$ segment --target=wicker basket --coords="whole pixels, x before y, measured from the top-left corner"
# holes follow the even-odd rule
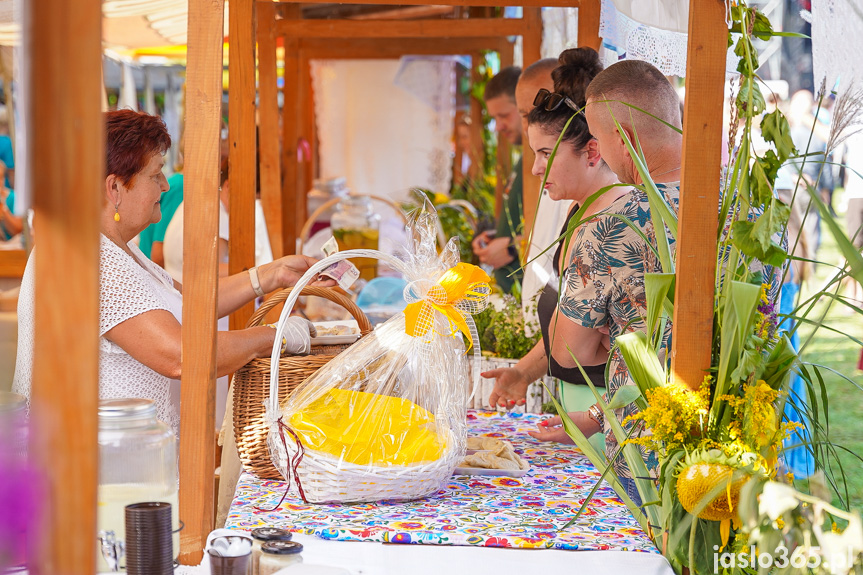
[[[273,465],[267,446],[268,425],[265,414],[265,402],[270,398],[270,379],[271,359],[267,357],[253,360],[235,373],[233,381],[234,391],[233,423],[239,457],[245,469],[260,478],[278,480],[284,479]],[[310,356],[282,356],[279,363],[279,399],[280,403],[301,383],[350,345],[341,345],[312,347]],[[322,297],[347,309],[356,320],[362,336],[371,332],[372,328],[364,313],[348,298],[329,288],[305,287],[300,294]],[[247,323],[247,328],[259,325],[270,309],[287,299],[292,289],[288,288],[269,299],[257,310]]]
[[[327,454],[309,450],[305,451],[296,468],[297,477],[301,478],[302,496],[308,503],[350,503],[380,501],[408,501],[427,496],[437,490],[452,474],[457,462],[457,452],[452,446],[452,439],[447,438],[447,451],[437,460],[410,466],[391,466],[379,467],[353,464]],[[276,448],[275,455],[281,466],[288,467],[288,453],[283,449]],[[301,481],[297,478],[291,486],[292,491],[297,492]],[[296,449],[294,441],[289,440],[292,449]]]

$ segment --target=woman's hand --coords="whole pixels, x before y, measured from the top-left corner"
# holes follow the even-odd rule
[[[301,255],[289,255],[257,268],[259,280],[263,291],[267,293],[280,289],[294,286],[308,269],[319,260],[310,257]],[[335,285],[335,281],[331,280],[313,281],[310,285],[321,287],[330,287]]]
[[[495,378],[495,383],[494,388],[490,396],[489,401],[490,405],[504,407],[509,409],[517,405],[524,405],[526,401],[526,392],[530,383],[525,375],[516,367],[492,369],[481,374],[481,376],[488,379]]]
[[[311,350],[311,338],[317,335],[315,326],[307,319],[296,316],[290,316],[285,321],[286,328],[284,332],[283,341],[282,352],[294,355],[308,355]],[[271,325],[272,329],[277,329],[277,325]]]
[[[531,431],[527,433],[539,441],[554,441],[569,444],[574,444],[573,440],[566,432],[562,424],[560,416],[556,416],[538,423],[538,431]],[[587,411],[581,411],[577,412],[571,412],[568,414],[572,421],[582,432],[588,438],[601,430],[597,422],[590,418]]]

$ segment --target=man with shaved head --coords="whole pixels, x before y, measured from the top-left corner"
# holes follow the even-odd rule
[[[636,184],[642,183],[622,136],[615,125],[614,118],[621,126],[623,131],[634,145],[636,132],[643,149],[647,166],[654,183],[679,181],[682,153],[682,135],[656,119],[656,117],[679,129],[682,125],[677,93],[663,74],[649,63],[637,60],[626,60],[614,64],[598,74],[588,87],[586,115],[591,132],[598,141],[602,157],[622,182]],[[655,117],[650,117],[637,109],[644,110]]]

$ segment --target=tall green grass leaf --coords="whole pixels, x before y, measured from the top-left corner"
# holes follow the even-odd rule
[[[850,275],[858,282],[863,284],[863,256],[860,252],[853,244],[834,217],[830,213],[827,207],[821,199],[819,191],[808,185],[807,184],[806,188],[813,202],[817,207],[821,216],[822,225],[826,226],[835,240],[843,256],[848,262],[850,266]]]
[[[613,397],[608,403],[609,409],[617,409],[622,408],[642,397],[641,391],[640,391],[638,386],[632,384],[628,384],[617,389]],[[638,407],[643,409],[647,407],[647,403],[644,403]]]
[[[646,397],[646,391],[665,385],[666,379],[666,374],[663,366],[659,360],[645,333],[641,331],[634,331],[619,336],[615,341],[615,345],[619,348],[633,380],[636,384],[642,395]]]
[[[647,333],[651,334],[655,334],[658,320],[663,310],[669,317],[673,317],[673,298],[676,274],[666,273],[644,273],[645,290],[645,294],[647,306]]]
[[[550,394],[554,406],[561,418],[562,424],[566,433],[591,462],[603,475],[640,525],[645,533],[649,532],[649,525],[647,516],[629,497],[613,471],[606,474],[607,470],[611,467],[603,455],[601,456],[569,416],[554,395]]]
[[[653,502],[659,500],[658,491],[654,482],[650,477],[648,470],[639,450],[635,445],[626,443],[630,433],[625,432],[615,413],[611,410],[590,379],[587,375],[582,366],[570,349],[568,348],[569,353],[590,388],[603,412],[606,422],[611,428],[616,440],[621,447],[627,465],[633,477],[642,500],[646,502]],[[658,525],[660,520],[659,509],[654,504],[643,509],[650,524]]]

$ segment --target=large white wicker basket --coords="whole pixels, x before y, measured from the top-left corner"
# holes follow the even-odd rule
[[[387,500],[391,501],[410,500],[427,496],[436,491],[453,472],[457,462],[452,442],[448,441],[447,451],[440,459],[420,465],[376,467],[352,464],[320,452],[305,451],[296,469],[297,476],[292,483],[291,490],[309,503],[349,503]],[[287,438],[288,453],[281,447],[274,452],[274,463],[278,469],[287,469],[287,456],[296,457],[296,443]]]
[[[295,439],[285,426],[275,421],[278,417],[278,377],[279,361],[273,361],[271,368],[270,430],[268,444],[274,465],[291,485],[291,490],[309,503],[349,503],[388,500],[407,500],[420,498],[435,492],[452,474],[465,446],[459,445],[448,429],[442,428],[438,432],[447,434],[445,452],[439,459],[412,466],[393,466],[377,467],[353,464],[324,453],[299,448]],[[281,342],[282,328],[303,287],[324,268],[339,260],[357,257],[371,257],[384,260],[402,273],[407,273],[404,263],[393,257],[375,250],[346,250],[325,258],[312,266],[300,280],[286,302],[278,325],[276,341]],[[279,351],[274,346],[274,355]]]

